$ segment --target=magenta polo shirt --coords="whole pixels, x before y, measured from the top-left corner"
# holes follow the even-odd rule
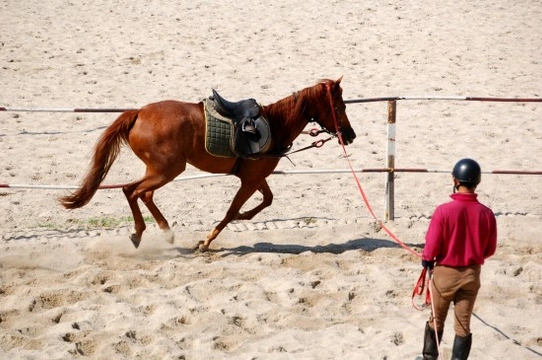
[[[439,205],[436,209],[431,220],[426,236],[426,243],[422,255],[423,260],[436,260],[437,265],[456,267],[475,265],[482,265],[485,259],[493,255],[496,251],[497,239],[497,231],[496,220],[492,210],[479,202],[475,193],[455,193],[450,196],[453,201]]]

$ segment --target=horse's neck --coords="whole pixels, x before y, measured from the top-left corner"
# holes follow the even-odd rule
[[[273,140],[278,148],[284,148],[290,145],[301,133],[308,123],[308,119],[304,117],[302,111],[296,107],[295,99],[286,98],[274,104],[271,104],[263,107],[265,116],[269,122],[271,128]]]

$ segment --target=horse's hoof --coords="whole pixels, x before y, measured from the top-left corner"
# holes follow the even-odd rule
[[[175,235],[173,231],[171,229],[167,229],[165,230],[164,231],[165,241],[169,243],[169,244],[173,244],[174,243],[174,239]]]
[[[137,249],[139,246],[141,241],[141,237],[137,236],[136,234],[132,234],[130,237],[130,239],[135,247]]]
[[[202,253],[204,253],[208,251],[210,246],[203,241],[199,241],[197,249]]]

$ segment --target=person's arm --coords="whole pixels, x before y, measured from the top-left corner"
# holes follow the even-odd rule
[[[488,242],[486,248],[484,252],[484,259],[486,259],[495,254],[497,246],[497,228],[495,216],[493,215],[491,218],[491,231],[489,235]]]
[[[422,254],[422,259],[428,261],[434,261],[436,257],[440,254],[443,232],[440,208],[437,208],[434,213],[431,220],[425,237],[426,241]]]

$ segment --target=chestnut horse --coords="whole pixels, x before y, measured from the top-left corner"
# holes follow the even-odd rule
[[[96,145],[90,168],[80,187],[73,193],[59,199],[61,204],[68,209],[80,208],[89,202],[106,176],[118,154],[122,144],[127,144],[146,165],[145,175],[141,179],[122,186],[132,212],[135,224],[135,233],[130,236],[133,243],[137,249],[146,226],[138,202],[140,198],[156,220],[158,227],[164,231],[168,242],[173,243],[173,234],[167,221],[153,201],[154,191],[173,180],[185,170],[187,162],[202,171],[213,173],[232,173],[241,180],[241,185],[222,221],[211,230],[206,239],[198,244],[201,251],[206,251],[211,243],[232,220],[250,220],[263,209],[271,205],[273,196],[266,179],[273,171],[283,155],[310,121],[314,121],[326,130],[337,135],[343,144],[350,144],[356,137],[345,112],[346,107],[342,97],[341,78],[337,80],[321,80],[315,85],[299,91],[273,104],[260,107],[261,115],[268,120],[272,140],[267,154],[255,159],[245,159],[217,157],[208,153],[205,146],[206,128],[203,102],[189,103],[170,100],[149,104],[137,110],[129,110],[122,113],[104,132]],[[264,198],[261,203],[249,211],[240,212],[243,205],[258,190]]]

